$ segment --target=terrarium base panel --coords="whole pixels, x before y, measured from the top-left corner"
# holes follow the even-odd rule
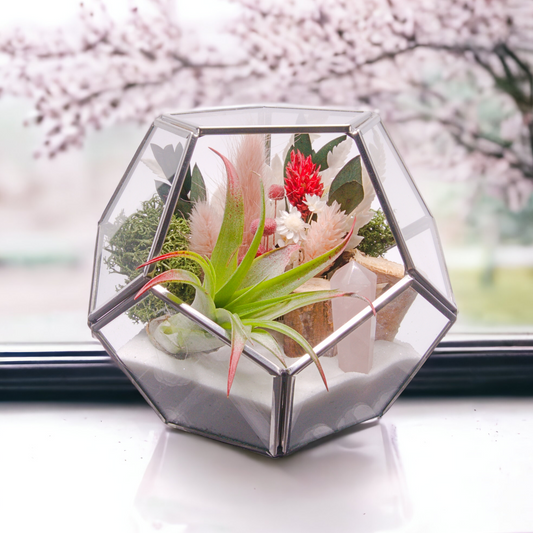
[[[242,444],[267,453],[270,448],[273,378],[258,366],[245,357],[241,358],[230,396],[226,396],[229,348],[225,347],[209,354],[194,354],[183,360],[177,359],[155,348],[143,330],[118,351],[118,356],[129,369],[144,391],[158,407],[167,422]],[[403,383],[422,357],[408,344],[400,342],[376,341],[374,348],[374,362],[370,373],[344,372],[339,369],[337,358],[320,358],[328,380],[329,392],[325,388],[314,365],[307,368],[296,377],[289,452],[317,439],[378,415],[394,395],[399,383]]]

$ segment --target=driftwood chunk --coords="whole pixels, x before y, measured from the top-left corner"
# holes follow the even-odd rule
[[[329,336],[334,330],[332,312],[331,301],[326,301],[302,307],[283,316],[283,322],[284,324],[294,329],[304,337],[309,343],[313,347]],[[330,290],[330,285],[329,281],[321,278],[313,278],[294,291],[299,292],[323,290]],[[287,357],[299,357],[307,352],[298,344],[288,337],[284,336],[284,352]],[[324,356],[331,357],[337,354],[336,346],[324,354]]]
[[[416,297],[417,293],[410,288],[403,292],[381,310],[377,313],[376,334],[376,340],[380,340],[393,341],[406,314]],[[378,297],[404,277],[405,271],[403,265],[388,260],[381,257],[377,258],[365,255],[356,249],[352,258],[356,261],[377,275],[377,286],[376,297]]]

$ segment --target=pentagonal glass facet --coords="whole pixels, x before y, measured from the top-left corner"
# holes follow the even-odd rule
[[[149,134],[127,170],[122,182],[107,208],[99,224],[98,233],[91,311],[94,311],[116,296],[118,291],[126,286],[141,274],[137,267],[148,259],[170,189],[171,184],[182,162],[189,143],[189,135],[177,130],[172,132],[159,128],[153,128]],[[149,220],[148,224],[139,224],[140,219]]]
[[[203,110],[159,117],[134,158],[99,224],[90,317],[92,331],[168,425],[251,449],[270,456],[286,455],[320,438],[366,420],[383,415],[454,321],[456,310],[434,221],[377,116],[367,112],[273,106],[253,106]],[[279,307],[281,296],[304,290],[301,307]],[[174,281],[137,292],[159,273]],[[305,304],[304,298],[331,290],[321,303]],[[315,362],[299,338],[310,344],[320,359],[323,376]],[[264,201],[265,232],[254,241]],[[138,269],[148,258],[179,251],[151,265]],[[230,345],[244,349],[237,366]],[[219,262],[219,267],[209,271],[205,258]],[[292,270],[310,269],[291,279]],[[234,282],[239,268],[249,271]],[[330,252],[336,261],[321,262]],[[224,233],[224,246],[215,249]]]
[[[392,210],[391,214],[395,221],[401,234],[407,245],[406,250],[417,269],[423,275],[445,296],[453,303],[453,295],[443,257],[440,241],[436,232],[433,219],[386,132],[381,124],[377,124],[368,131],[363,134],[364,143],[374,171],[378,176],[381,187]]]
[[[407,289],[403,294],[411,303],[395,337],[389,340],[381,339],[375,341],[373,352],[373,365],[369,373],[345,372],[340,370],[335,358],[322,357],[321,361],[328,378],[329,391],[326,390],[314,367],[310,366],[295,376],[294,397],[289,444],[289,450],[293,451],[315,440],[367,420],[381,416],[392,400],[412,377],[415,370],[429,353],[435,341],[449,326],[450,320],[423,297],[412,289]],[[354,346],[353,350],[357,353],[358,347]]]
[[[113,347],[116,358],[129,372],[136,385],[155,408],[166,423],[193,430],[220,439],[233,441],[241,445],[268,453],[270,446],[272,399],[272,377],[263,369],[243,356],[232,389],[231,395],[227,398],[227,379],[230,348],[211,335],[209,351],[171,356],[149,338],[154,334],[137,318],[153,311],[153,320],[171,320],[180,317],[191,329],[196,326],[186,318],[153,297],[150,302],[140,302],[101,329],[100,334],[105,343]]]

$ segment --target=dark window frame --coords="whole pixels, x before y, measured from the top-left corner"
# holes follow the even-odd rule
[[[0,400],[62,400],[121,401],[141,400],[141,397],[129,380],[97,342],[83,343],[31,344],[12,344],[0,345]],[[502,396],[533,395],[533,335],[471,335],[467,336],[449,335],[437,347],[403,393],[403,397],[440,396]]]

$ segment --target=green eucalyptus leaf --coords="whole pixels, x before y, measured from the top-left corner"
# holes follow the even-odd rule
[[[347,162],[345,166],[341,169],[331,184],[327,204],[331,205],[335,200],[340,204],[341,208],[346,214],[350,214],[359,204],[364,199],[364,191],[362,183],[362,174],[361,159],[359,155]]]
[[[295,134],[295,139],[294,148],[302,153],[306,157],[315,155],[313,150],[309,134]]]
[[[195,163],[192,173],[191,178],[190,199],[193,203],[201,201],[205,201],[207,197],[206,190],[206,185],[200,170],[198,166]]]
[[[317,152],[313,156],[313,163],[318,166],[319,166],[321,171],[326,170],[329,166],[327,162],[327,155],[338,145],[342,142],[346,140],[346,135],[344,135],[334,139],[326,144]]]
[[[194,206],[194,202],[192,196],[191,190],[192,184],[192,176],[190,166],[187,169],[185,177],[180,193],[177,206],[176,205],[175,213],[183,218],[188,220]]]
[[[165,203],[168,197],[168,195],[170,191],[170,187],[167,183],[157,182],[156,189],[159,196],[162,202]]]
[[[312,148],[310,138],[308,134],[295,134],[295,141],[293,145],[289,149],[285,158],[283,169],[285,175],[285,170],[290,161],[292,151],[299,150],[307,158],[310,154],[314,160],[315,154]]]

